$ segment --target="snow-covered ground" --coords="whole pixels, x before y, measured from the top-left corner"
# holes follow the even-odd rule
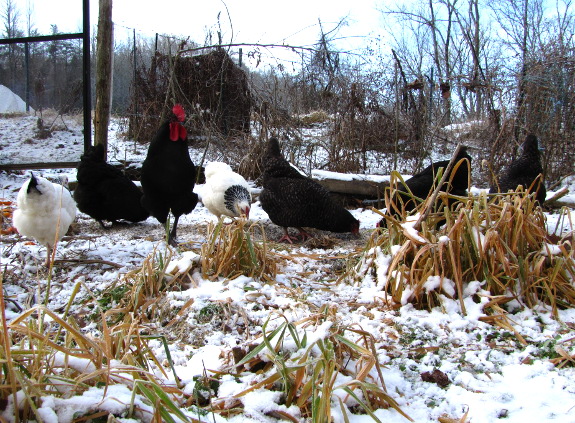
[[[294,323],[317,313],[325,305],[335,311],[333,325],[362,329],[373,335],[377,356],[388,393],[415,422],[552,422],[575,423],[575,366],[557,368],[549,360],[561,348],[571,355],[575,354],[575,309],[561,310],[557,321],[545,307],[518,310],[511,315],[514,330],[528,342],[522,345],[513,333],[486,323],[483,303],[475,303],[470,297],[465,300],[467,315],[461,312],[459,302],[444,297],[442,310],[420,311],[408,304],[399,308],[387,303],[371,279],[336,282],[335,272],[341,268],[342,257],[359,250],[365,244],[380,217],[368,208],[351,211],[362,222],[360,239],[344,235],[332,235],[336,244],[329,249],[312,248],[307,245],[275,246],[282,257],[276,281],[268,282],[242,276],[233,280],[206,281],[196,269],[192,275],[195,285],[170,293],[169,299],[175,308],[193,298],[193,304],[183,318],[194,331],[184,334],[169,333],[159,324],[154,330],[169,339],[171,356],[185,392],[193,391],[195,376],[227,368],[232,349],[239,345],[261,342],[262,325],[270,318],[269,330],[286,319]],[[77,283],[82,282],[81,298],[100,294],[130,270],[138,268],[155,249],[166,251],[163,228],[152,218],[138,224],[104,230],[92,219],[80,212],[73,232],[59,244],[56,259],[66,259],[57,265],[53,275],[49,308],[62,314]],[[46,249],[15,234],[3,235],[0,243],[4,296],[14,301],[7,302],[5,319],[10,322],[26,308],[41,302],[48,276],[42,265]],[[77,161],[83,146],[79,121],[68,121],[47,140],[34,140],[35,117],[0,119],[0,164],[15,161]],[[92,387],[81,396],[63,397],[45,396],[40,411],[45,422],[69,422],[76,411],[105,410],[115,413],[119,421],[135,421],[124,417],[133,395],[126,385],[118,384],[107,389]],[[261,388],[240,398],[244,411],[242,415],[226,418],[217,414],[200,417],[207,422],[280,422],[272,412],[279,409],[304,422],[295,406],[286,410],[278,393]],[[200,245],[205,241],[207,224],[217,220],[199,203],[192,213],[180,219],[178,235],[180,241]],[[232,321],[243,320],[241,333],[238,328],[198,322],[196,316],[199,311],[214,303],[227,304],[239,314]],[[118,124],[115,120],[110,129],[110,159],[142,161],[147,148],[117,136]],[[15,202],[18,190],[28,176],[22,172],[0,172],[0,198]],[[223,377],[217,399],[228,399],[255,383],[258,375],[250,373],[250,377]],[[263,225],[269,238],[281,234],[256,202],[250,214],[251,221]],[[376,410],[374,414],[382,422],[407,422],[405,418],[392,408]],[[421,376],[437,369],[448,377],[450,383],[443,387]],[[190,253],[173,251],[173,266],[186,268],[190,263]],[[66,175],[71,182],[75,180],[75,169],[37,171],[47,177]],[[326,325],[306,326],[308,340],[326,336]],[[357,411],[346,416],[351,423],[369,422],[375,419]],[[334,400],[332,410],[333,422],[346,422],[338,403]],[[15,421],[10,396],[7,408],[0,411],[0,416],[8,421]],[[167,358],[161,342],[151,341],[155,354],[162,359]],[[547,213],[547,226],[556,230],[559,214]],[[84,330],[98,336],[94,324],[88,324]],[[570,230],[565,221],[558,231]],[[202,152],[192,152],[196,160]],[[78,299],[74,306],[83,307]],[[188,415],[199,420],[197,413]],[[201,194],[202,185],[195,188]]]

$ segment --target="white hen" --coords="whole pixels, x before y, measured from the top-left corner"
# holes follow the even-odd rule
[[[249,186],[245,179],[237,173],[233,172],[230,166],[222,162],[211,162],[206,166],[205,171],[206,183],[203,188],[201,198],[203,203],[210,212],[219,217],[223,215],[231,217],[240,217],[242,214],[249,218],[251,199],[251,195]]]
[[[52,247],[63,238],[76,215],[76,205],[69,191],[63,186],[51,182],[44,178],[35,176],[31,173],[31,178],[22,185],[17,197],[17,208],[13,215],[13,224],[21,235],[32,237],[39,243],[47,246],[47,256],[45,265],[49,267]]]

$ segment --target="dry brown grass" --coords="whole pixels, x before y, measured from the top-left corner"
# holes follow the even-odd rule
[[[166,294],[171,291],[183,289],[190,285],[191,276],[188,271],[171,273],[167,269],[173,257],[173,251],[168,248],[162,251],[156,248],[143,262],[140,268],[129,271],[104,291],[98,294],[98,298],[93,298],[91,302],[98,305],[95,312],[102,313],[108,324],[117,324],[122,321],[127,322],[137,321],[146,324],[153,322],[169,320],[175,318],[171,309],[166,302]]]
[[[468,283],[474,281],[485,281],[483,289],[489,291],[495,305],[514,299],[530,308],[542,302],[551,306],[556,315],[557,309],[575,305],[575,289],[572,283],[575,271],[571,234],[555,241],[547,235],[544,214],[531,197],[519,192],[514,195],[469,197],[455,210],[444,209],[429,215],[418,232],[401,222],[401,218],[387,218],[388,229],[374,232],[360,261],[352,270],[351,278],[359,279],[370,273],[376,277],[384,292],[397,304],[408,301],[421,308],[431,308],[442,305],[440,295],[458,298],[464,312],[463,292]],[[440,277],[440,285],[431,290],[426,283],[433,277]],[[446,224],[439,230],[435,230],[436,220],[446,218]],[[381,255],[392,254],[390,263],[380,260]]]
[[[192,406],[202,413],[216,413],[226,417],[243,415],[242,396],[258,389],[280,391],[287,407],[296,405],[302,417],[318,422],[329,421],[334,400],[338,401],[342,415],[362,413],[377,421],[374,410],[391,407],[409,419],[386,389],[378,357],[376,339],[361,327],[339,325],[338,310],[332,305],[325,305],[299,321],[293,323],[280,313],[274,313],[262,327],[262,335],[247,343],[230,367],[198,379],[194,393],[184,393],[181,386],[164,382],[168,378],[178,381],[166,339],[158,334],[158,321],[167,329],[189,311],[193,298],[177,310],[169,306],[169,293],[193,283],[191,272],[200,269],[205,279],[232,278],[242,275],[274,282],[279,262],[288,258],[270,250],[262,229],[241,219],[226,226],[222,221],[209,227],[199,258],[186,269],[171,270],[172,253],[170,249],[154,251],[139,268],[128,273],[91,301],[98,306],[94,315],[101,335],[97,338],[84,334],[71,310],[81,286],[77,284],[65,311],[60,314],[41,306],[33,307],[8,323],[5,317],[2,278],[0,273],[0,303],[2,318],[0,333],[0,399],[10,399],[22,391],[24,398],[17,421],[38,420],[38,410],[42,397],[79,395],[91,388],[125,384],[151,404],[154,421],[197,421],[181,411]],[[514,332],[520,341],[525,342],[505,317],[504,303],[515,299],[529,308],[542,302],[550,305],[556,313],[559,308],[575,305],[575,291],[572,284],[575,271],[571,236],[550,240],[545,229],[545,216],[531,198],[520,194],[494,197],[465,198],[457,209],[432,212],[422,223],[417,233],[396,218],[388,218],[388,229],[374,231],[365,249],[346,259],[351,263],[339,281],[374,277],[386,295],[396,303],[409,301],[422,308],[442,306],[442,295],[459,299],[464,311],[463,292],[471,281],[485,281],[482,289],[489,292],[484,308],[488,314],[484,320]],[[257,383],[226,400],[212,397],[223,375],[239,377],[248,373],[259,373]],[[560,367],[574,364],[574,358],[565,346],[559,346],[552,362]],[[163,344],[167,359],[159,359],[150,343],[153,339]],[[126,417],[141,418],[143,411],[131,404],[126,404]],[[311,341],[306,331],[314,331],[327,324],[326,335]],[[297,422],[300,417],[279,411],[269,417]],[[88,410],[84,419],[106,416],[102,410]],[[442,282],[429,290],[425,284],[435,276]],[[255,242],[253,233],[259,229],[264,240]],[[444,228],[436,229],[436,220],[446,218]],[[211,396],[201,399],[200,390]],[[298,299],[301,294],[294,290],[293,297]]]
[[[2,281],[0,276],[0,303],[2,318],[0,357],[3,371],[0,375],[0,397],[4,400],[12,399],[20,404],[19,411],[15,416],[15,422],[43,421],[38,409],[43,397],[50,396],[68,398],[74,395],[80,395],[91,388],[122,384],[129,386],[135,394],[140,394],[156,406],[157,418],[163,421],[173,421],[167,410],[185,421],[192,421],[184,416],[177,405],[182,397],[182,392],[175,386],[166,384],[156,376],[152,368],[168,376],[149,344],[150,340],[159,338],[146,335],[148,328],[133,314],[118,323],[109,325],[108,321],[113,314],[120,313],[125,316],[125,310],[111,309],[101,314],[101,337],[93,337],[84,333],[70,313],[71,306],[79,290],[80,284],[76,285],[63,316],[40,305],[30,308],[8,323],[5,316]],[[125,404],[126,415],[141,419],[147,413],[132,404]],[[108,415],[108,412],[88,407],[82,417],[87,420]],[[17,395],[22,395],[23,401],[17,399]],[[170,356],[168,351],[168,358],[172,369]]]
[[[270,251],[263,228],[257,224],[250,224],[244,219],[238,219],[229,224],[225,224],[220,219],[217,224],[209,224],[207,230],[207,241],[201,246],[201,265],[203,277],[212,280],[222,277],[232,279],[242,275],[269,281],[274,281],[277,273],[277,262],[279,258]],[[262,233],[263,241],[254,243],[253,236],[256,229]]]
[[[329,114],[323,110],[317,110],[298,117],[298,122],[303,126],[311,126],[328,122],[330,118]]]
[[[331,422],[332,399],[336,398],[336,392],[340,392],[338,399],[341,412],[346,417],[350,411],[347,403],[355,401],[357,409],[368,415],[376,422],[381,422],[372,411],[382,408],[393,408],[410,421],[413,421],[399,406],[387,392],[382,374],[382,368],[378,361],[375,340],[371,334],[358,327],[342,327],[337,325],[338,320],[336,307],[324,305],[319,311],[297,322],[290,322],[283,315],[271,316],[262,328],[261,342],[237,360],[230,372],[239,375],[244,372],[255,371],[262,374],[261,381],[234,396],[234,401],[228,399],[215,402],[213,406],[220,414],[233,415],[242,413],[240,398],[249,393],[262,388],[273,391],[282,390],[284,394],[286,407],[296,405],[304,418],[308,418],[315,422]],[[315,328],[325,323],[332,323],[328,335],[312,342],[308,341],[305,329],[309,327]],[[297,422],[298,418],[286,413],[277,416],[289,421]],[[280,323],[272,331],[267,332],[268,324],[278,318]],[[296,352],[283,349],[286,343],[290,345],[295,344]]]

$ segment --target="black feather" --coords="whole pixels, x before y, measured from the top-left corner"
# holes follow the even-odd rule
[[[79,209],[101,223],[105,220],[113,222],[120,220],[125,220],[133,222],[138,222],[146,219],[149,215],[141,204],[142,191],[127,177],[120,170],[105,162],[105,150],[102,144],[93,146],[83,155],[77,169],[77,186],[74,192],[74,198]]]
[[[41,196],[42,192],[36,187],[38,186],[38,182],[36,178],[32,172],[31,173],[30,182],[29,182],[27,190],[27,193],[30,194],[32,190],[34,190],[40,194]]]
[[[536,199],[541,205],[545,201],[546,195],[546,189],[543,178],[543,168],[541,162],[541,155],[538,140],[536,136],[532,134],[528,134],[522,145],[522,150],[520,156],[509,164],[503,171],[498,179],[498,183],[490,186],[490,193],[496,193],[498,192],[505,193],[510,190],[515,191],[521,185],[526,191],[535,181]]]
[[[335,232],[352,232],[357,233],[359,229],[359,221],[347,210],[335,201],[323,186],[301,174],[286,161],[281,154],[277,139],[271,138],[264,159],[263,189],[260,195],[260,203],[272,222],[284,228],[293,227],[299,228],[308,227]]]
[[[293,179],[307,179],[306,175],[303,175],[286,160],[284,158],[281,152],[278,140],[275,138],[270,138],[264,157],[263,167],[264,171],[264,177],[285,177]]]
[[[195,207],[198,201],[198,196],[193,191],[196,175],[196,169],[190,157],[186,139],[180,139],[176,141],[170,141],[169,126],[171,120],[163,124],[150,144],[147,155],[142,166],[141,182],[144,194],[142,198],[142,204],[160,223],[165,224],[170,210],[175,218],[170,238],[170,243],[175,243],[175,238],[178,219],[181,215],[190,213]]]
[[[414,199],[407,192],[411,191],[414,196],[425,200],[435,188],[438,180],[438,176],[440,169],[446,170],[450,160],[444,160],[433,163],[420,172],[405,181],[405,186],[400,185],[397,190],[392,195],[392,201],[400,208],[402,203],[404,211],[408,213],[415,209],[419,203]],[[462,147],[455,159],[454,165],[441,188],[441,191],[458,196],[467,196],[469,185],[470,165],[472,159],[467,152],[466,147]],[[450,208],[457,201],[454,199],[449,199],[448,204]],[[384,217],[379,223],[379,226],[385,226],[386,222]],[[457,163],[466,158],[466,162]],[[388,210],[388,215],[392,213]]]
[[[414,175],[406,181],[406,184],[414,195],[420,198],[426,198],[435,187],[440,169],[446,170],[449,164],[449,160],[444,160],[433,163],[420,172]],[[440,190],[455,195],[465,196],[469,187],[469,183],[470,165],[467,163],[463,163],[453,172],[454,167],[448,176]],[[462,147],[455,159],[455,166],[461,159],[467,159],[470,164],[472,159],[468,154],[466,148]]]

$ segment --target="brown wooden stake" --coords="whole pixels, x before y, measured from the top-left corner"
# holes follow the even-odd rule
[[[113,41],[112,0],[99,0],[99,13],[97,37],[96,90],[96,101],[94,122],[95,140],[95,144],[104,144],[107,155],[108,133],[108,129],[110,117],[111,102]]]

